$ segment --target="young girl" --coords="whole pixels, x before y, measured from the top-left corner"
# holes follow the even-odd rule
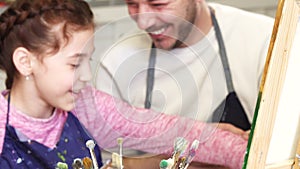
[[[0,16],[0,68],[7,73],[6,85],[7,90],[3,91],[0,97],[0,168],[55,168],[60,161],[71,167],[74,159],[91,158],[90,150],[86,147],[86,140],[94,139],[97,143],[94,151],[99,168],[102,164],[100,147],[105,148],[116,146],[118,137],[124,137],[124,146],[157,154],[170,153],[172,149],[174,138],[181,135],[188,140],[200,139],[200,147],[195,159],[197,161],[228,166],[234,168],[241,168],[247,142],[242,138],[227,131],[211,130],[205,124],[187,119],[152,112],[148,110],[136,109],[106,94],[96,90],[87,84],[91,77],[89,61],[94,49],[93,44],[93,35],[95,26],[93,20],[93,15],[87,3],[81,0],[17,0]],[[142,121],[130,117],[142,117]]]

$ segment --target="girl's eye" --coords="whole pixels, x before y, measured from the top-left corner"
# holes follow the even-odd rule
[[[74,68],[77,68],[81,65],[79,64],[72,64],[70,65]]]

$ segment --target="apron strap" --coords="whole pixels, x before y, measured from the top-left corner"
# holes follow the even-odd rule
[[[156,56],[156,48],[153,42],[152,45],[149,59],[149,63],[147,72],[146,95],[144,106],[146,109],[150,109],[151,108],[152,96],[153,89],[154,83],[155,70]]]
[[[6,126],[8,126],[9,122],[10,106],[11,94],[11,92],[8,92],[8,96],[7,107],[7,113],[6,122]]]
[[[234,90],[231,73],[229,66],[228,60],[226,52],[226,50],[224,42],[221,31],[219,25],[215,16],[214,10],[210,7],[210,11],[212,19],[213,27],[214,25],[215,32],[219,47],[219,52],[223,66],[224,71],[225,75],[228,92],[229,93],[233,92]]]

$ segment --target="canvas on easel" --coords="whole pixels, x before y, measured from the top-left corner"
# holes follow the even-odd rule
[[[243,168],[251,169],[270,168],[291,168],[294,160],[284,160],[286,163],[279,167],[278,165],[267,164],[267,159],[270,154],[268,154],[270,144],[272,139],[274,125],[277,123],[276,118],[281,96],[283,86],[285,81],[287,68],[288,68],[289,58],[293,44],[299,16],[299,0],[279,0],[276,16],[271,39],[265,65],[265,69],[263,74],[255,111],[255,115],[253,122]],[[284,145],[276,145],[290,149],[293,145],[286,144]]]

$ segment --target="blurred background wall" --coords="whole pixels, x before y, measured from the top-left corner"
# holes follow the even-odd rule
[[[113,41],[121,36],[120,29],[124,30],[125,29],[131,29],[128,25],[132,25],[132,23],[122,22],[117,22],[122,18],[128,16],[127,9],[124,3],[124,0],[87,0],[90,4],[94,13],[95,13],[95,18],[98,25],[101,26],[109,24],[110,29],[106,29],[105,34],[101,34],[101,37],[97,37],[97,39],[101,39],[101,45],[98,46],[104,46],[112,43]],[[243,9],[267,15],[273,17],[275,16],[278,0],[206,0],[210,2],[220,3],[237,7]],[[3,82],[5,78],[3,74],[0,71],[0,89],[4,89],[4,84]],[[0,14],[6,8],[4,7],[0,7]],[[127,22],[130,22],[129,18]]]
[[[102,23],[109,22],[118,18],[119,17],[123,17],[127,15],[127,10],[123,0],[88,0],[94,11],[96,11],[96,12],[99,17],[99,21],[101,20]],[[219,3],[236,7],[246,10],[263,14],[273,17],[275,16],[278,0],[207,0],[207,2],[212,2]]]

